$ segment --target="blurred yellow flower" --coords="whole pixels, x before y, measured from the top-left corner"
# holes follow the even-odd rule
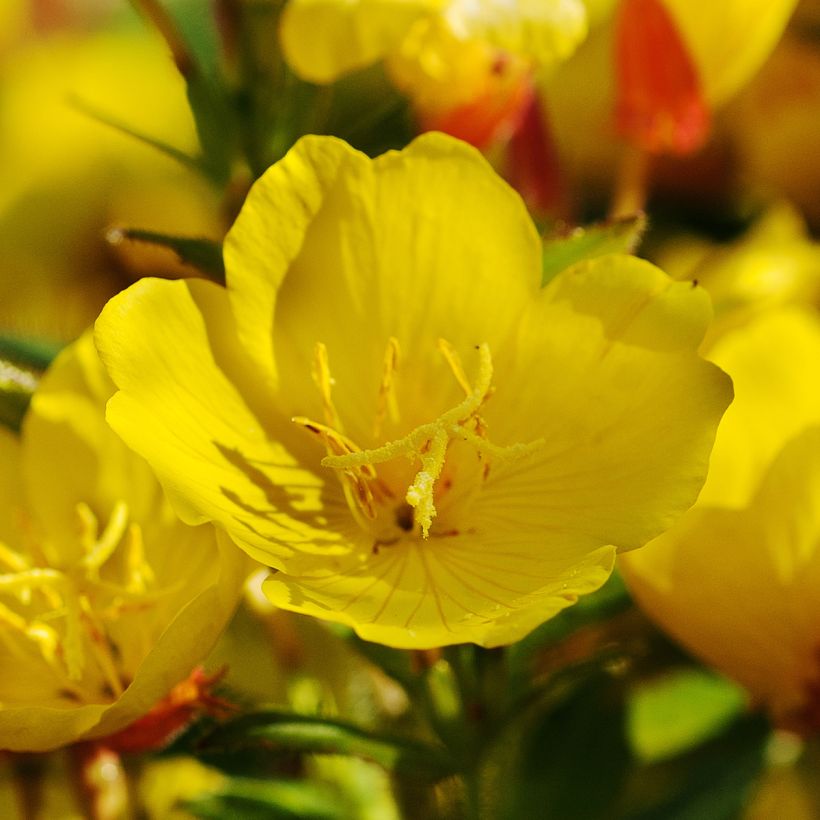
[[[100,34],[56,34],[18,46],[0,79],[0,328],[67,339],[74,338],[93,321],[106,300],[141,273],[178,274],[181,267],[170,255],[141,254],[137,259],[117,257],[105,243],[105,230],[116,224],[170,233],[220,238],[223,232],[216,193],[192,170],[73,107],[72,96],[92,108],[192,155],[198,150],[194,126],[186,101],[184,85],[158,36],[138,31]]]
[[[312,82],[329,83],[346,73],[383,60],[396,86],[410,97],[426,128],[446,129],[479,145],[489,142],[496,130],[510,126],[529,96],[531,69],[548,67],[569,56],[586,35],[586,9],[580,0],[387,0],[290,0],[282,16],[281,41],[285,58],[299,75]],[[450,114],[468,106],[456,121]]]
[[[490,646],[512,642],[607,579],[617,550],[640,547],[693,503],[702,482],[717,421],[731,398],[727,378],[694,354],[710,317],[708,296],[690,283],[674,283],[654,266],[631,257],[611,256],[574,267],[541,289],[541,243],[520,198],[496,176],[476,150],[438,133],[372,161],[333,138],[305,138],[256,184],[226,242],[227,290],[210,283],[144,280],[111,301],[97,322],[97,346],[120,391],[109,404],[109,421],[157,472],[178,512],[189,524],[211,519],[248,553],[276,570],[264,588],[277,606],[352,625],[362,637],[401,647],[429,647],[470,641]]]
[[[175,517],[147,465],[123,444],[104,422],[104,406],[113,389],[94,349],[90,333],[59,356],[35,393],[20,439],[0,431],[0,668],[0,750],[37,751],[54,748],[77,740],[110,735],[143,716],[187,676],[213,644],[232,611],[243,583],[236,549],[222,550],[212,527],[189,528]]]
[[[796,307],[785,307],[760,316],[718,339],[708,355],[732,376],[737,397],[720,424],[708,480],[696,506],[678,524],[638,553],[622,558],[622,569],[637,600],[660,625],[697,655],[746,687],[755,700],[763,704],[780,724],[806,731],[820,729],[820,549],[820,368],[820,323],[815,313]]]

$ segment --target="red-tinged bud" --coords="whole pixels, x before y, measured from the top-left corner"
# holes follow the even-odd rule
[[[167,696],[153,707],[147,714],[121,731],[102,740],[102,744],[107,748],[120,753],[139,753],[161,748],[167,745],[187,727],[197,715],[204,713],[221,716],[234,711],[234,706],[227,701],[212,695],[211,690],[225,675],[224,669],[209,677],[201,667],[196,667],[188,678],[175,686]]]
[[[523,114],[520,126],[511,136],[506,155],[506,178],[521,195],[533,214],[559,216],[566,208],[566,192],[558,155],[544,107],[539,96],[533,93]]]
[[[704,142],[709,131],[710,113],[704,98],[697,69],[673,19],[660,0],[622,0],[617,19],[615,52],[617,84],[616,125],[621,134],[644,150],[653,153],[688,154],[698,149]]]
[[[520,126],[534,94],[531,73],[519,63],[510,59],[505,55],[500,55],[492,67],[492,76],[488,82],[486,90],[468,103],[440,112],[420,112],[422,131],[441,131],[463,140],[481,149],[485,149],[497,141],[509,138]]]

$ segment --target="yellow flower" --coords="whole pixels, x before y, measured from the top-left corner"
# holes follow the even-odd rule
[[[73,108],[71,97],[76,97],[95,109],[190,154],[197,153],[197,139],[182,83],[159,37],[137,31],[100,34],[54,35],[19,46],[0,79],[0,327],[68,339],[76,338],[96,317],[104,302],[138,274],[179,275],[181,266],[171,256],[145,253],[114,259],[104,240],[106,230],[113,225],[150,229],[169,234],[221,237],[223,231],[215,192],[191,169]]]
[[[761,315],[717,341],[709,356],[732,376],[737,398],[720,425],[708,479],[697,505],[677,525],[638,553],[621,559],[625,575],[637,600],[664,629],[710,664],[743,684],[780,724],[807,731],[820,729],[820,604],[817,591],[820,580],[820,369],[820,322],[815,314],[796,307],[786,307]]]
[[[666,527],[693,502],[702,482],[716,424],[731,395],[726,376],[694,355],[710,316],[708,297],[690,283],[674,283],[648,262],[616,255],[575,267],[540,289],[541,245],[521,200],[470,146],[433,133],[373,161],[333,138],[307,137],[257,182],[226,242],[227,290],[209,283],[144,280],[111,301],[97,322],[97,345],[120,391],[109,404],[109,421],[157,472],[181,516],[190,523],[212,519],[250,554],[278,571],[264,585],[270,600],[284,608],[350,624],[365,638],[401,647],[429,647],[469,641],[491,646],[511,642],[606,580],[617,550],[638,547]]]
[[[532,68],[550,66],[569,56],[586,35],[586,10],[581,0],[363,0],[290,0],[282,16],[281,39],[285,59],[302,78],[318,83],[328,83],[349,72],[383,60],[396,86],[410,97],[427,128],[443,128],[446,114],[474,103],[493,113],[500,129],[514,120],[524,91],[529,92]],[[476,124],[457,122],[458,136],[477,130]],[[493,136],[483,122],[479,140],[484,143]],[[467,110],[463,115],[469,120],[481,117],[482,111]]]
[[[187,675],[212,645],[230,615],[242,582],[237,550],[223,550],[212,527],[188,528],[174,516],[148,466],[119,440],[104,422],[104,403],[114,390],[98,359],[90,333],[60,355],[34,395],[20,441],[7,432],[0,433],[0,669],[0,750],[37,751],[54,748],[81,739],[111,735],[144,715]]]

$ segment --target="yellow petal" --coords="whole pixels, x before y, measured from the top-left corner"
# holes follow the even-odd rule
[[[384,547],[364,558],[353,557],[345,561],[314,561],[313,570],[298,576],[277,574],[266,579],[262,588],[273,604],[286,609],[352,625],[362,638],[401,648],[429,648],[467,642],[491,646],[511,643],[577,600],[578,596],[595,590],[608,579],[614,562],[614,549],[605,547],[593,551],[576,564],[569,563],[565,554],[537,548],[543,534],[522,529],[514,534],[507,531],[503,537],[463,535],[446,539]]]
[[[769,54],[778,40],[796,4],[796,0],[729,0],[719,3],[707,3],[702,0],[663,0],[676,20],[697,64],[707,98],[713,105],[723,102],[748,81]]]
[[[401,385],[420,390],[419,378],[436,378],[427,391],[437,406],[451,406],[460,389],[447,373],[436,344],[441,336],[463,350],[488,341],[494,353],[514,335],[523,307],[539,291],[540,241],[520,198],[494,174],[478,151],[442,134],[427,134],[400,153],[392,151],[372,162],[337,140],[305,138],[257,184],[229,236],[226,251],[229,288],[243,342],[249,351],[278,351],[276,362],[287,416],[321,417],[321,404],[310,374],[317,340],[326,345],[339,413],[352,424],[345,432],[362,446],[373,444],[373,424],[386,346],[392,336],[399,342]],[[429,416],[403,418],[403,433]],[[278,293],[276,287],[287,260],[296,256]],[[440,370],[428,373],[431,359]]]
[[[344,504],[335,476],[320,477],[301,468],[293,454],[276,439],[295,435],[290,426],[272,431],[265,426],[278,418],[269,395],[257,383],[249,361],[237,347],[226,291],[216,285],[196,280],[173,282],[145,279],[111,301],[98,320],[96,339],[103,360],[120,390],[108,404],[108,421],[130,446],[151,464],[180,517],[190,525],[213,519],[260,560],[274,564],[293,553],[299,544],[320,544],[326,549],[341,537],[328,528],[328,518],[320,511]]]
[[[798,308],[784,308],[765,315],[727,334],[716,342],[710,353],[710,358],[732,376],[736,397],[720,425],[712,457],[710,471],[700,498],[701,504],[737,507],[747,503],[772,459],[787,441],[808,425],[820,422],[820,387],[812,376],[820,359],[820,326],[815,315]]]
[[[330,83],[344,73],[373,64],[397,46],[416,20],[434,13],[443,6],[442,0],[355,0],[351,2],[336,0],[290,0],[282,15],[280,34],[282,48],[286,61],[302,78],[315,83]]]
[[[124,499],[128,501],[130,517],[140,520],[146,518],[155,501],[156,483],[147,465],[132,454],[106,424],[102,410],[115,389],[98,357],[90,330],[78,341],[61,352],[42,379],[34,396],[24,424],[23,474],[29,506],[51,548],[65,562],[78,548],[78,532],[77,503],[90,504],[98,516],[107,517],[117,502]]]
[[[529,339],[527,349],[520,343],[515,361],[508,371],[496,367],[496,392],[484,413],[493,438],[501,443],[544,438],[545,446],[529,458],[493,469],[477,507],[477,516],[502,516],[514,506],[517,521],[543,520],[543,526],[567,538],[591,536],[623,549],[637,548],[664,529],[693,504],[702,484],[717,424],[732,395],[728,378],[716,368],[691,353],[703,334],[710,315],[708,296],[690,283],[676,283],[650,264],[630,257],[612,256],[586,263],[562,274],[543,293],[541,303],[519,322],[520,340]]]
[[[817,676],[820,611],[816,590],[820,577],[820,430],[815,427],[794,438],[775,460],[760,489],[747,509],[729,510],[698,508],[687,515],[679,525],[644,548],[620,560],[630,588],[643,608],[671,634],[701,658],[743,684],[778,717],[786,717],[805,704],[808,683]]]

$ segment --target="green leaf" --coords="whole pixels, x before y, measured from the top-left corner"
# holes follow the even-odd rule
[[[106,238],[110,244],[116,245],[124,241],[142,242],[167,248],[174,252],[180,261],[191,266],[204,275],[221,284],[225,284],[225,272],[221,244],[212,240],[201,238],[171,236],[147,230],[128,228],[116,228],[109,231]]]
[[[346,813],[332,790],[313,783],[284,780],[258,780],[247,778],[233,778],[218,792],[207,794],[186,802],[184,807],[195,816],[209,820],[228,820],[232,818],[247,820],[333,820],[345,817]]]
[[[336,720],[272,711],[262,711],[244,715],[220,726],[199,740],[194,750],[197,757],[213,765],[224,768],[225,760],[238,753],[250,753],[259,758],[275,758],[281,755],[294,753],[351,755],[369,760],[392,772],[431,780],[435,780],[451,775],[457,767],[443,748],[411,739],[373,734],[364,729]]]
[[[577,263],[612,253],[634,253],[646,229],[647,221],[643,213],[622,219],[574,229],[567,235],[548,238],[544,241],[543,252],[542,285],[545,285],[559,273]]]
[[[709,671],[697,668],[684,668],[659,678],[654,678],[640,686],[631,695],[628,711],[628,724],[631,743],[637,755],[645,761],[655,761],[673,756],[703,742],[721,731],[744,708],[745,698],[743,691],[735,684]]]

